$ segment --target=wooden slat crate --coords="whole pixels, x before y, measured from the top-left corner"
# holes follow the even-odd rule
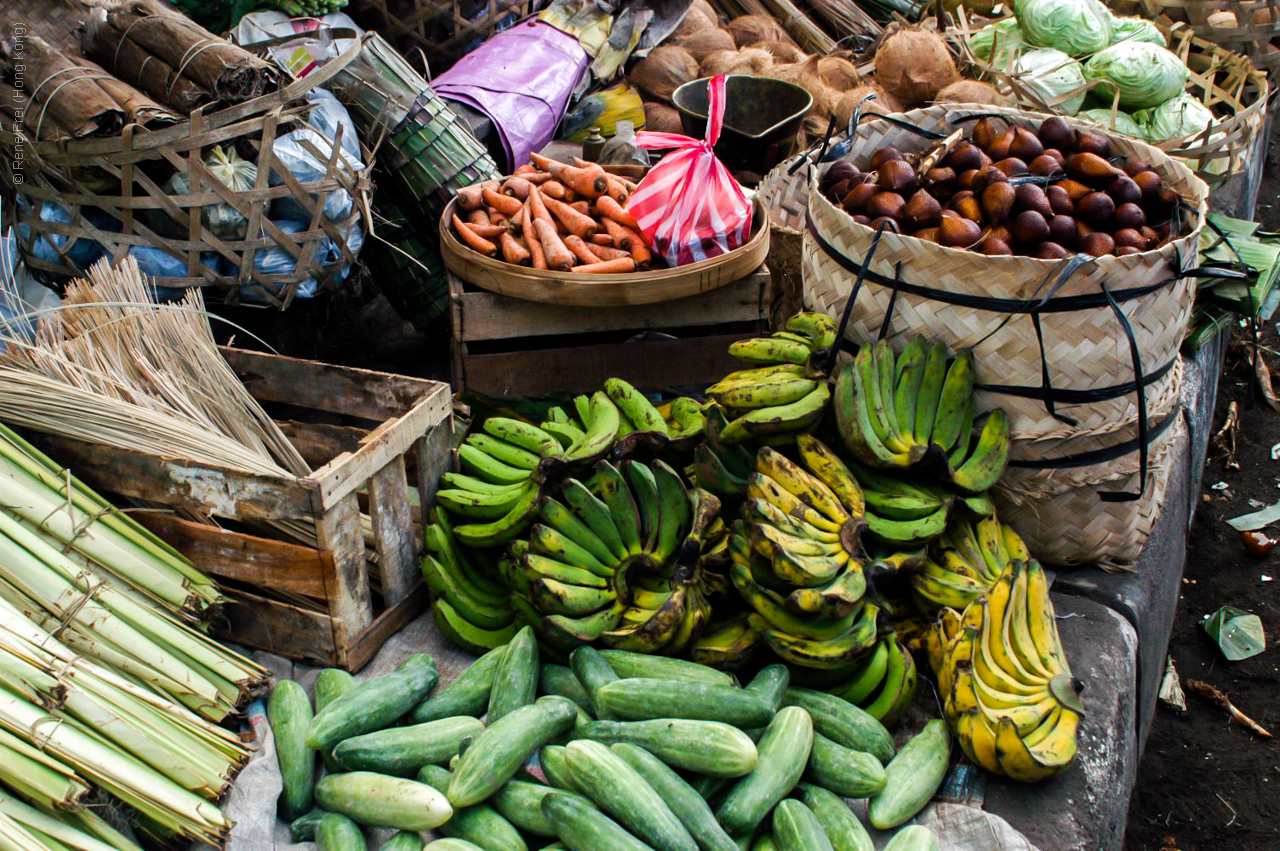
[[[556,392],[583,392],[599,389],[607,377],[620,377],[640,387],[667,387],[713,382],[742,365],[727,354],[729,343],[768,329],[774,291],[766,266],[739,281],[699,295],[650,305],[598,308],[563,307],[504,296],[468,285],[449,274],[452,326],[452,379],[454,388],[494,398],[542,397]],[[629,342],[632,337],[652,331],[645,339]]]
[[[328,419],[350,418],[361,425],[333,425],[286,422],[281,425],[315,471],[305,478],[253,474],[191,461],[45,436],[41,441],[49,453],[97,489],[229,521],[310,520],[316,525],[319,549],[189,521],[174,513],[143,511],[136,516],[205,571],[224,581],[233,602],[216,628],[229,640],[315,663],[358,671],[394,631],[423,611],[429,599],[420,574],[422,511],[433,503],[439,477],[448,466],[452,392],[443,383],[223,347],[221,352],[257,400],[307,409]],[[370,514],[374,543],[368,548],[361,527],[360,511]],[[419,503],[414,506],[410,488],[416,487]]]

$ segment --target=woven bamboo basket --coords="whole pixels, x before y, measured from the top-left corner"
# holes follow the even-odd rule
[[[1145,477],[1137,448],[1119,457],[1094,464],[1078,464],[1052,469],[1011,466],[993,493],[1000,519],[1014,527],[1024,539],[1033,555],[1045,563],[1064,565],[1095,563],[1107,569],[1127,569],[1136,561],[1157,520],[1164,503],[1172,467],[1179,462],[1179,448],[1185,445],[1186,428],[1180,408],[1173,410],[1159,424],[1165,428],[1151,443]],[[1141,494],[1135,501],[1109,501],[1104,494]]]
[[[979,369],[976,405],[979,413],[1002,407],[1009,415],[1012,436],[1024,440],[1110,432],[1135,421],[1142,407],[1170,396],[1179,349],[1195,291],[1194,278],[1181,274],[1197,265],[1198,237],[1206,212],[1207,187],[1184,166],[1136,139],[1112,138],[1113,153],[1149,162],[1191,209],[1181,236],[1159,249],[1125,257],[1087,258],[1043,304],[1038,304],[1069,261],[1045,261],[1023,256],[990,257],[888,232],[883,234],[852,312],[846,336],[856,344],[877,338],[887,322],[887,334],[896,341],[917,333],[945,342],[952,351],[973,349]],[[856,276],[849,270],[862,262],[875,234],[826,199],[811,183],[809,209],[813,229],[804,235],[803,268],[805,306],[841,316]],[[948,104],[910,111],[899,118],[934,131],[951,132],[958,126],[951,122],[975,114],[1000,114],[1013,124],[1034,129],[1047,116],[1008,109]],[[905,152],[920,151],[934,144],[890,121],[874,120],[863,125],[848,159],[865,169],[874,150],[890,144]],[[1128,319],[1143,373],[1135,376],[1132,347],[1119,319],[1102,294],[1104,284]]]
[[[1280,45],[1272,43],[1280,39],[1280,0],[1112,0],[1108,5],[1116,11],[1172,24],[1181,22],[1190,24],[1197,36],[1233,52],[1246,55],[1256,67],[1267,74],[1274,88],[1280,66]],[[1236,20],[1216,18],[1211,22],[1210,17],[1224,12],[1230,12]]]
[[[287,308],[300,284],[314,279],[321,289],[337,288],[341,270],[355,263],[358,246],[352,239],[358,222],[366,217],[373,187],[365,170],[355,171],[341,155],[341,135],[331,143],[317,132],[301,146],[326,167],[323,178],[301,183],[271,156],[275,141],[286,132],[305,126],[312,107],[303,96],[326,83],[360,52],[358,43],[339,58],[274,93],[208,114],[198,109],[185,122],[153,132],[129,125],[120,137],[35,142],[18,133],[0,132],[0,146],[8,185],[19,187],[32,204],[17,205],[18,243],[26,265],[37,275],[56,283],[84,273],[68,256],[80,239],[97,242],[107,256],[119,261],[136,247],[153,248],[186,262],[186,276],[156,276],[157,286],[176,288],[213,285],[224,290],[227,300],[235,300],[245,286],[278,307]],[[258,154],[258,179],[251,190],[233,192],[204,166],[205,151],[214,144],[243,147]],[[248,220],[246,239],[222,239],[205,229],[200,211],[210,204],[228,204]],[[312,217],[297,233],[285,231],[267,217],[268,205],[288,197]],[[256,268],[255,255],[276,248],[294,259],[291,272],[269,275]],[[188,176],[189,192],[168,196],[150,175],[159,167]],[[142,222],[148,212],[187,226],[186,238],[164,237]],[[325,206],[332,192],[345,190],[353,201],[351,213],[338,222],[325,217]],[[70,222],[46,221],[40,216],[44,205],[58,205],[70,214]],[[36,245],[43,240],[42,253],[56,244],[59,263],[39,258]],[[21,169],[12,165],[19,147],[23,152]],[[270,176],[278,176],[284,183],[270,187]]]
[[[517,22],[532,12],[535,4],[530,0],[353,0],[347,10],[362,27],[379,32],[407,57],[419,57],[430,64],[430,77],[443,72],[464,55],[479,46],[492,34]]]
[[[779,316],[784,319],[802,309],[802,276],[801,261],[804,225],[808,202],[808,182],[806,169],[801,168],[791,173],[793,167],[804,155],[795,155],[778,164],[764,178],[758,186],[756,196],[764,207],[770,221],[772,232],[767,262],[780,302]]]
[[[1202,134],[1154,144],[1156,148],[1187,163],[1194,173],[1213,188],[1247,169],[1255,138],[1263,131],[1269,95],[1268,80],[1246,57],[1197,36],[1196,31],[1187,24],[1156,21],[1168,43],[1168,47],[1186,63],[1191,73],[1187,91],[1203,102],[1219,119]],[[963,23],[949,34],[968,76],[990,80],[1017,104],[1034,111],[1057,112],[1056,105],[1098,85],[1096,80],[1055,98],[1049,104],[1005,68],[997,67],[975,57],[969,49],[965,34],[981,24],[966,28]]]

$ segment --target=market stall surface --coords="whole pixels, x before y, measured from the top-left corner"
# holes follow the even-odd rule
[[[1216,434],[1234,403],[1239,415],[1233,468],[1226,446],[1214,440],[1202,480],[1200,502],[1189,537],[1184,578],[1169,652],[1182,679],[1204,681],[1224,691],[1235,705],[1272,732],[1280,735],[1277,689],[1280,680],[1280,549],[1262,558],[1249,556],[1226,520],[1280,500],[1280,461],[1273,452],[1280,439],[1280,414],[1266,406],[1255,391],[1244,347],[1238,346],[1228,353],[1212,427]],[[1164,707],[1157,708],[1130,808],[1126,844],[1127,851],[1204,851],[1229,848],[1238,851],[1273,851],[1280,846],[1280,739],[1264,739],[1230,721],[1221,709],[1190,693],[1185,716]],[[1238,662],[1227,662],[1201,626],[1202,617],[1230,604],[1259,615],[1270,645],[1261,655]],[[1264,230],[1280,228],[1280,149],[1273,134],[1257,214]],[[1280,352],[1280,340],[1271,326],[1264,337],[1265,348]],[[1280,362],[1273,354],[1267,358],[1274,374]]]

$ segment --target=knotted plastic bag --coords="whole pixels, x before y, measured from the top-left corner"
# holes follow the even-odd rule
[[[725,113],[726,75],[717,75],[709,81],[709,112],[705,139],[700,140],[679,134],[642,131],[636,134],[637,145],[649,149],[679,149],[664,158],[648,172],[628,201],[626,208],[636,220],[652,250],[664,257],[669,266],[680,266],[725,254],[745,244],[751,235],[752,209],[741,188],[714,154],[713,148],[719,138]]]

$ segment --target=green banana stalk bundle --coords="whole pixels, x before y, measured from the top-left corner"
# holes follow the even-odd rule
[[[1074,678],[1064,656],[1044,571],[1037,562],[1013,559],[988,592],[969,603],[962,614],[951,608],[942,608],[925,640],[925,647],[945,702],[945,715],[968,758],[988,770],[1024,782],[1037,782],[1067,770],[1077,751],[1077,728],[1084,709],[1078,695],[1084,685]]]
[[[830,397],[830,389],[823,366],[836,339],[837,324],[829,315],[816,313],[799,313],[787,320],[786,329],[768,337],[738,341],[730,346],[729,354],[754,366],[730,374],[707,389],[707,395],[723,410],[728,421],[718,434],[721,442],[731,445],[753,440],[770,445],[783,445],[793,443],[797,434],[813,430],[824,417]]]

